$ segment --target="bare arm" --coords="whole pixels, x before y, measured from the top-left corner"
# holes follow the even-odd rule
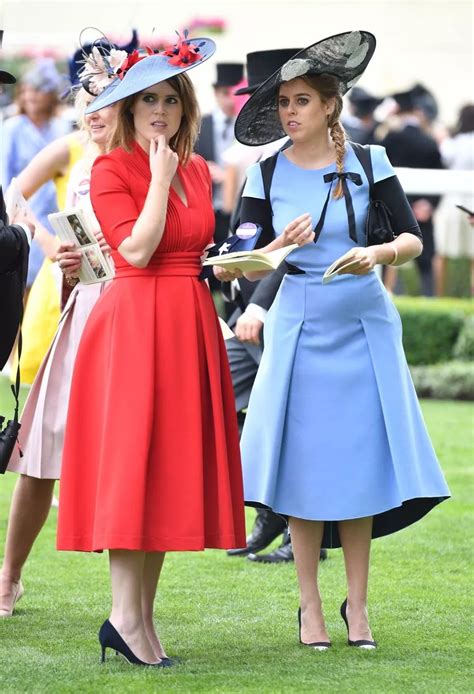
[[[262,252],[269,252],[296,243],[301,246],[314,242],[314,233],[311,216],[307,212],[289,223],[281,234],[265,247],[259,250]],[[250,272],[244,273],[245,278],[251,281],[257,281],[269,275],[271,271],[263,271],[257,272]]]
[[[339,274],[354,274],[359,275],[369,273],[377,264],[396,265],[401,265],[420,255],[423,247],[421,240],[413,234],[408,232],[403,232],[392,242],[373,246],[357,248],[355,257],[359,259],[358,265],[351,267],[349,272],[342,272]]]
[[[300,247],[314,241],[314,231],[312,225],[312,219],[308,212],[291,221],[285,228],[282,234],[276,238],[264,247],[258,250],[263,253],[282,248],[292,244],[297,243]],[[240,270],[231,271],[215,266],[213,269],[215,277],[220,281],[230,281],[243,276],[250,281],[257,281],[269,275],[274,270],[256,271],[242,273]]]
[[[61,173],[68,167],[70,157],[68,142],[70,135],[67,135],[52,142],[40,151],[17,177],[17,182],[22,193],[27,200],[30,197],[43,185],[50,180],[56,175]]]
[[[127,262],[137,267],[146,267],[162,238],[165,226],[169,188],[176,173],[178,162],[178,155],[169,148],[163,135],[159,135],[157,139],[150,142],[150,166],[152,177],[144,206],[133,227],[131,234],[120,243],[118,250]]]

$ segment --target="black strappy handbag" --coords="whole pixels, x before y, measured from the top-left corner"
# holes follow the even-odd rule
[[[391,221],[392,215],[387,205],[382,201],[374,198],[374,182],[373,171],[369,146],[351,142],[351,145],[364,171],[369,183],[369,204],[367,217],[365,227],[365,238],[366,246],[377,245],[390,242],[395,239]]]

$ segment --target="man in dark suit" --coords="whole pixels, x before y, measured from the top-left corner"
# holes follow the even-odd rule
[[[410,90],[392,95],[398,106],[398,114],[400,121],[400,127],[389,132],[380,144],[386,148],[387,154],[393,166],[429,169],[443,169],[439,148],[435,140],[422,126],[422,117],[430,100],[434,101],[433,97],[421,85],[417,85]],[[408,199],[418,222],[423,236],[423,253],[415,259],[420,274],[422,294],[426,296],[433,296],[434,292],[433,273],[433,260],[435,253],[433,225],[433,214],[440,200],[439,196],[422,196],[410,195]]]
[[[243,79],[243,63],[217,63],[217,80],[213,85],[216,105],[211,114],[203,116],[199,137],[194,150],[208,162],[213,182],[213,201],[216,225],[214,238],[216,243],[227,238],[229,228],[230,216],[223,209],[222,186],[224,173],[222,155],[234,142],[234,126],[236,117],[233,90]]]
[[[0,327],[0,370],[5,366],[13,346],[21,319],[23,306],[23,296],[25,288],[28,264],[29,248],[34,230],[34,223],[27,215],[20,213],[16,214],[11,225],[8,219],[2,190],[0,186]],[[0,70],[0,91],[2,84],[15,84],[15,77],[6,71]]]
[[[343,125],[349,140],[363,145],[370,144],[377,144],[378,140],[375,132],[381,123],[374,118],[374,112],[378,106],[382,103],[383,98],[378,98],[361,88],[356,86],[351,89],[348,94],[349,107],[350,115],[343,117]]]

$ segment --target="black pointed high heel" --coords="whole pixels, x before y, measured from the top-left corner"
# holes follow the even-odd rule
[[[362,640],[351,641],[349,638],[349,627],[346,613],[347,607],[347,597],[342,604],[340,609],[340,613],[342,618],[345,623],[347,629],[348,639],[348,645],[351,646],[369,650],[377,649],[377,642],[368,640],[360,639]]]
[[[163,667],[170,667],[174,665],[174,662],[171,658],[167,657],[162,657],[160,660],[160,665]],[[119,651],[115,650],[115,655],[119,657]]]
[[[114,649],[116,653],[122,655],[128,663],[144,666],[157,667],[169,667],[170,665],[163,664],[163,660],[161,660],[156,663],[148,663],[139,659],[131,650],[119,633],[110,622],[108,619],[101,626],[98,637],[101,647],[101,662],[105,663],[105,656],[106,648]]]
[[[298,608],[298,615],[299,637],[299,643],[307,647],[311,647],[315,650],[324,651],[328,650],[331,646],[331,642],[323,642],[325,641],[320,642],[306,643],[302,641],[301,636],[301,608]]]

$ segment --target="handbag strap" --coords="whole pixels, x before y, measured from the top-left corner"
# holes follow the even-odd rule
[[[19,415],[19,403],[20,381],[20,362],[22,350],[22,331],[21,331],[23,316],[23,300],[22,300],[20,312],[20,319],[18,337],[18,359],[17,370],[16,374],[15,383],[11,385],[11,389],[15,400],[15,404],[14,417],[13,421],[18,423]]]
[[[263,185],[264,189],[265,199],[271,211],[273,217],[273,210],[271,209],[270,194],[271,186],[279,152],[278,152],[273,155],[259,162],[259,165],[261,170]]]
[[[369,196],[371,201],[373,199],[374,179],[372,162],[371,158],[370,145],[363,145],[353,142],[349,142],[353,150],[363,169],[368,181],[369,187]]]

